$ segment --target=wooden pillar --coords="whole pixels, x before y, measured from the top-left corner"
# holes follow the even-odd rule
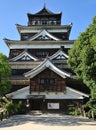
[[[86,116],[82,102],[78,102],[77,100],[76,105],[77,103],[77,108],[80,113],[83,117],[87,117]]]
[[[91,112],[92,118],[94,121],[94,112],[93,111]]]
[[[44,114],[46,110],[45,109],[45,99],[43,99],[42,110],[42,111]]]
[[[84,109],[82,102],[79,103],[80,107],[80,112],[83,117],[87,117],[86,116]]]
[[[26,99],[26,107],[28,113],[30,108],[29,100],[30,99]]]

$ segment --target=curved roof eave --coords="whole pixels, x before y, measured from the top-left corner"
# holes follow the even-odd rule
[[[26,78],[27,77],[28,77],[32,78],[47,68],[48,68],[53,71],[59,75],[64,78],[68,77],[72,77],[70,76],[72,75],[66,72],[62,71],[54,65],[53,65],[49,59],[47,57],[40,65],[28,72],[24,74]]]
[[[18,44],[22,43],[26,44],[24,43],[33,43],[33,42],[38,44],[43,43],[45,44],[45,41],[24,41],[16,40],[12,40],[5,38],[3,39],[5,43],[14,44],[18,43]],[[73,44],[75,40],[68,40],[64,41],[60,40],[62,41],[57,42],[59,41],[46,41],[46,43],[50,43],[48,42],[53,43],[57,43],[55,44],[61,43],[65,43],[67,44],[70,43],[68,44],[72,43]]]
[[[17,31],[18,30],[19,34],[21,34],[22,32],[25,33],[25,32],[27,33],[29,33],[29,32],[26,32],[26,31],[35,29],[35,30],[41,30],[41,29],[44,29],[44,27],[41,26],[26,26],[26,25],[20,25],[20,24],[16,24]],[[68,25],[60,25],[60,26],[46,26],[46,29],[53,29],[54,28],[54,29],[66,29],[68,34],[69,33],[69,35],[72,27],[72,24],[68,24]],[[25,32],[24,32],[25,31]]]
[[[34,14],[28,13],[27,14],[28,18],[29,16],[38,15],[44,15],[45,12],[45,15],[62,15],[62,12],[58,13],[54,13],[47,8],[46,7],[45,3],[43,7],[41,10]]]

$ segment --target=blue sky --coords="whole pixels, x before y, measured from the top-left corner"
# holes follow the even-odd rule
[[[28,20],[26,14],[29,13],[35,13],[42,9],[42,8],[45,2],[46,3],[46,7],[50,10],[55,13],[62,11],[62,25],[65,25],[70,23],[71,21],[73,24],[72,30],[70,36],[70,40],[78,39],[77,38],[81,32],[85,31],[85,30],[92,22],[93,17],[96,16],[96,0],[0,0],[0,52],[8,56],[9,52],[9,48],[6,45],[3,40],[3,38],[6,38],[14,40],[20,40],[20,37],[15,25],[16,24],[27,25]]]

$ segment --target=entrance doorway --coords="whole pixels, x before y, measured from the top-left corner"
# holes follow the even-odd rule
[[[41,99],[36,99],[32,100],[32,99],[28,102],[30,102],[30,110],[42,110],[43,102],[43,100]]]

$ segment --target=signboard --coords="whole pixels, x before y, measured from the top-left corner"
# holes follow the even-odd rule
[[[27,98],[30,99],[45,99],[45,95],[27,95]]]
[[[47,106],[48,104],[48,109],[59,109],[59,103],[48,103]]]

